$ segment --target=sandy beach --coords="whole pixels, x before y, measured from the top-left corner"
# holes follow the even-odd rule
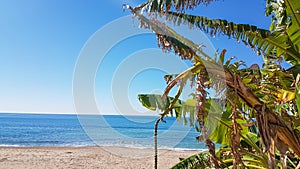
[[[3,169],[109,169],[113,168],[124,169],[149,169],[153,168],[153,149],[147,149],[129,148],[121,147],[0,147],[0,168]],[[189,151],[159,150],[159,168],[164,169],[169,168],[178,162],[180,158],[185,158],[198,152],[196,151]]]

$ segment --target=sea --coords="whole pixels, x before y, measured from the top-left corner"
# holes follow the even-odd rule
[[[65,114],[39,114],[17,113],[0,113],[0,146],[13,146],[17,147],[40,146],[116,146],[138,148],[153,148],[153,133],[155,120],[159,117],[153,116],[134,116],[112,115],[87,115]],[[158,133],[158,147],[162,149],[189,150],[201,150],[206,149],[205,145],[196,141],[196,137],[200,134],[193,128],[188,125],[184,126],[182,122],[178,122],[174,117],[166,117],[164,122],[159,122]]]

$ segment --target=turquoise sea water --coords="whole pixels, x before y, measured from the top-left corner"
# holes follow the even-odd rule
[[[86,115],[78,117],[77,115],[47,114],[30,114],[8,113],[0,113],[0,146],[92,146],[96,145],[103,146],[115,146],[134,147],[147,148],[153,146],[153,128],[156,117],[141,116],[99,115]],[[204,144],[196,141],[195,137],[199,135],[194,129],[177,122],[175,118],[169,117],[165,119],[167,123],[160,123],[159,126],[158,142],[160,148],[179,149],[205,149]]]

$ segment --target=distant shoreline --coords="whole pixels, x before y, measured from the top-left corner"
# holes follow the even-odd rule
[[[103,169],[116,168],[132,168],[136,169],[147,168],[153,168],[153,149],[147,148],[139,149],[141,148],[134,148],[111,146],[86,146],[82,147],[50,146],[40,146],[36,147],[0,147],[0,168],[12,168],[10,169],[27,168],[43,169],[52,168],[99,168]],[[186,158],[201,151],[186,151],[160,149],[158,152],[159,154],[159,168],[170,168],[179,161],[179,158]]]

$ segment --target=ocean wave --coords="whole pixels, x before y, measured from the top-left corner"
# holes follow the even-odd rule
[[[0,147],[25,147],[23,145],[9,144],[0,144]]]
[[[0,144],[0,147],[33,147],[31,146],[38,147],[48,146],[59,147],[91,147],[95,146],[110,147],[122,147],[126,148],[145,149],[153,149],[153,146],[149,145],[143,145],[125,144],[107,144],[99,145],[88,143],[79,143],[81,144],[71,143],[73,144],[67,143],[69,144],[65,144],[47,145],[26,145],[8,144]],[[208,149],[194,148],[178,148],[162,146],[159,146],[158,149],[161,150],[181,151],[205,151]]]
[[[110,147],[115,147],[113,146],[120,147],[128,148],[143,149],[152,149],[154,148],[153,145],[147,145],[131,144],[102,144],[104,145],[99,145],[97,146]],[[186,148],[178,147],[180,148],[175,147],[159,146],[158,149],[160,150],[164,150],[181,151],[205,151],[208,149],[198,148]]]

